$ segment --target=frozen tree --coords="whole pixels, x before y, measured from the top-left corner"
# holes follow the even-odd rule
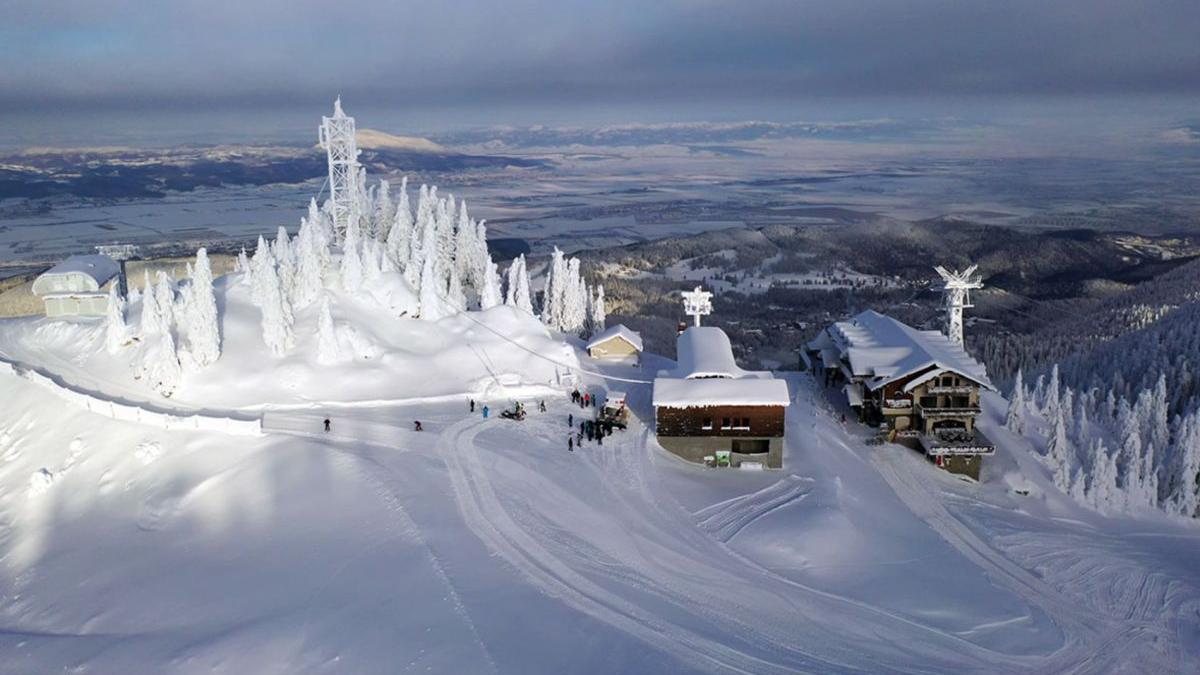
[[[313,303],[324,288],[324,275],[330,259],[328,243],[319,223],[307,216],[302,221],[295,243],[296,262],[295,283],[293,302],[297,309],[302,309]]]
[[[382,273],[382,267],[380,258],[382,253],[377,240],[371,238],[367,238],[362,242],[360,259],[362,268],[363,279],[367,282],[376,282]]]
[[[246,277],[250,284],[252,302],[257,305],[262,304],[261,294],[263,271],[263,267],[271,267],[274,274],[274,256],[269,252],[269,248],[263,237],[259,236],[255,252],[249,263],[250,274]]]
[[[424,270],[424,264],[427,253],[426,244],[426,231],[435,226],[431,193],[429,187],[423,184],[419,190],[417,210],[413,234],[410,238],[410,247],[409,262],[405,270],[407,279],[415,287],[419,287]],[[436,250],[436,246],[433,246],[430,251]]]
[[[361,287],[363,282],[363,275],[362,262],[360,256],[360,231],[355,219],[351,218],[347,227],[343,243],[343,253],[340,271],[343,288],[350,294],[356,293]]]
[[[201,367],[207,366],[217,361],[220,355],[220,339],[217,308],[214,291],[211,265],[205,248],[200,248],[197,252],[188,298],[185,308],[187,320],[189,351],[194,362]]]
[[[171,330],[163,330],[146,345],[136,374],[138,378],[145,382],[165,397],[169,397],[177,390],[182,378],[182,372]]]
[[[388,181],[380,180],[375,198],[374,211],[372,219],[371,237],[378,240],[385,240],[394,218],[395,211],[390,194],[390,185]]]
[[[486,310],[504,303],[501,295],[500,280],[496,263],[488,259],[487,261],[486,270],[483,275],[483,279],[482,288],[480,292],[480,310]]]
[[[334,327],[328,295],[322,293],[318,321],[318,361],[323,364],[333,364],[341,359],[340,349]]]
[[[1176,451],[1179,457],[1177,474],[1174,478],[1169,504],[1171,512],[1190,518],[1198,516],[1197,510],[1200,505],[1200,411],[1184,416],[1178,425]]]
[[[150,335],[157,334],[163,330],[163,320],[157,302],[153,287],[150,282],[148,271],[144,271],[144,291],[142,295],[142,305],[140,321],[140,331],[144,342]]]
[[[174,292],[171,280],[164,271],[158,271],[157,276],[158,280],[154,290],[156,302],[160,316],[160,321],[165,331],[175,324]]]
[[[110,286],[108,297],[108,302],[105,325],[106,350],[110,353],[116,353],[125,343],[127,335],[127,328],[124,315],[125,303],[118,293],[117,284],[115,283]]]
[[[1015,434],[1020,435],[1025,434],[1027,405],[1025,398],[1025,389],[1022,371],[1018,369],[1015,379],[1005,419],[1005,427]]]
[[[562,250],[554,247],[551,259],[548,263],[544,287],[541,320],[548,326],[560,331],[563,324],[563,315],[567,278],[567,267]]]
[[[455,249],[455,223],[456,209],[453,196],[449,194],[448,198],[437,200],[436,217],[437,243],[436,247],[437,263],[436,269],[440,280],[448,282],[451,268],[455,263],[454,259]]]
[[[1056,363],[1052,369],[1049,381],[1046,387],[1042,407],[1043,413],[1049,418],[1053,419],[1055,411],[1061,408],[1061,390],[1059,368]]]
[[[423,256],[423,261],[420,279],[419,297],[421,318],[426,320],[435,321],[443,318],[440,296],[441,284],[437,272],[437,235],[435,223],[431,220],[427,220],[423,235],[422,250],[429,251],[430,255]]]
[[[277,236],[272,246],[272,252],[275,258],[277,273],[280,278],[281,290],[289,305],[294,301],[296,285],[296,265],[294,247],[285,228],[280,226],[277,232]]]
[[[472,239],[474,248],[474,274],[481,275],[485,273],[491,261],[491,254],[487,245],[487,230],[485,221],[480,221],[477,223],[472,223],[476,232]],[[484,282],[480,280],[479,285],[482,286]]]
[[[514,262],[517,267],[517,272],[515,278],[515,284],[512,284],[514,277],[510,276],[510,282],[514,289],[510,289],[513,296],[513,305],[522,310],[532,315],[533,313],[531,286],[525,258],[522,253]]]
[[[1089,464],[1093,467],[1092,472],[1092,477],[1086,492],[1087,503],[1097,510],[1108,512],[1118,511],[1124,508],[1123,499],[1119,492],[1118,481],[1118,472],[1115,455],[1110,457],[1101,439],[1095,439],[1092,444],[1089,452],[1090,458]]]
[[[294,346],[294,336],[291,313],[285,307],[274,265],[265,265],[261,271],[262,278],[260,286],[262,301],[260,305],[262,313],[261,322],[264,342],[276,357],[281,357]]]
[[[450,267],[449,278],[446,295],[446,299],[451,307],[460,312],[465,311],[466,307],[466,299],[464,291],[457,268],[453,266]]]
[[[603,285],[598,284],[594,295],[591,299],[589,311],[589,329],[593,335],[601,332],[605,329],[606,319],[606,308],[604,290]]]
[[[475,244],[476,226],[469,218],[467,207],[465,200],[459,204],[457,226],[454,232],[454,262],[462,283],[477,289],[482,286],[482,262],[478,257],[478,251]]]
[[[414,223],[407,192],[407,177],[401,183],[399,199],[391,226],[386,238],[386,246],[388,257],[399,271],[406,271],[410,262],[411,250],[411,240],[413,236]]]
[[[250,265],[245,248],[242,247],[237,257],[235,264],[234,271],[238,273],[247,274],[250,272]]]
[[[1073,465],[1073,450],[1066,431],[1065,414],[1061,407],[1056,407],[1051,420],[1053,425],[1047,448],[1047,460],[1054,473],[1054,481],[1056,486],[1065,492],[1069,492],[1071,481]]]

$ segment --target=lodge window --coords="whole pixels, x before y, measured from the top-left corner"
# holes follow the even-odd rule
[[[954,386],[954,376],[944,376],[942,379],[942,385],[947,387]]]
[[[742,430],[750,430],[750,418],[742,417],[739,422],[738,418],[734,418],[733,423],[733,429]]]
[[[920,405],[924,408],[932,408],[937,407],[937,396],[921,396],[920,399]]]
[[[711,417],[703,417],[701,429],[705,430],[713,430],[713,421]]]
[[[721,430],[727,430],[732,429],[731,418],[727,417],[722,417]]]

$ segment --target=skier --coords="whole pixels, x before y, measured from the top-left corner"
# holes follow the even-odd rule
[[[568,418],[568,426],[569,428],[574,426],[573,421],[573,414],[569,413]]]
[[[589,424],[586,428],[586,434],[589,442],[593,440],[594,436],[594,432],[592,426]]]
[[[574,436],[569,434],[568,437],[568,450],[573,453],[574,447]]]
[[[475,406],[476,408],[475,402],[473,399],[469,399],[469,402],[470,412],[473,413],[475,412]]]
[[[539,408],[540,412],[545,413],[547,409],[546,406],[544,399],[539,402]]]
[[[584,394],[583,401],[584,407],[589,407],[591,398],[590,394]]]
[[[324,428],[325,432],[330,432],[331,422],[329,418],[325,418],[324,421]]]
[[[482,408],[482,415],[484,419],[487,419],[489,415],[489,407],[485,404]]]
[[[415,431],[419,432],[424,430],[420,421],[414,421],[414,431]]]

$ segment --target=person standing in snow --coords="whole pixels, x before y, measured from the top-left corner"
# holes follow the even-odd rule
[[[469,399],[469,404],[470,412],[473,413],[475,412],[475,407],[476,407],[474,399]]]
[[[419,432],[424,430],[420,421],[414,421],[414,431],[415,431]]]
[[[568,450],[573,453],[574,447],[574,436],[570,433],[568,436]]]
[[[325,432],[330,432],[331,422],[329,418],[325,418],[324,421],[324,428]]]
[[[568,418],[568,426],[569,428],[574,426],[573,421],[573,414],[569,413]]]
[[[489,408],[486,404],[482,408],[482,415],[484,419],[487,419],[489,414]]]
[[[544,399],[539,402],[539,408],[540,412],[545,413],[547,409],[546,406]]]

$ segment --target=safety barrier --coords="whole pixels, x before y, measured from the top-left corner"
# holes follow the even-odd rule
[[[237,435],[260,435],[262,431],[262,421],[260,417],[237,417],[207,414],[199,411],[156,409],[150,405],[115,401],[64,383],[29,366],[0,359],[0,373],[21,377],[50,391],[63,400],[94,413],[104,415],[116,420],[133,422],[170,430],[200,430],[217,431]]]

